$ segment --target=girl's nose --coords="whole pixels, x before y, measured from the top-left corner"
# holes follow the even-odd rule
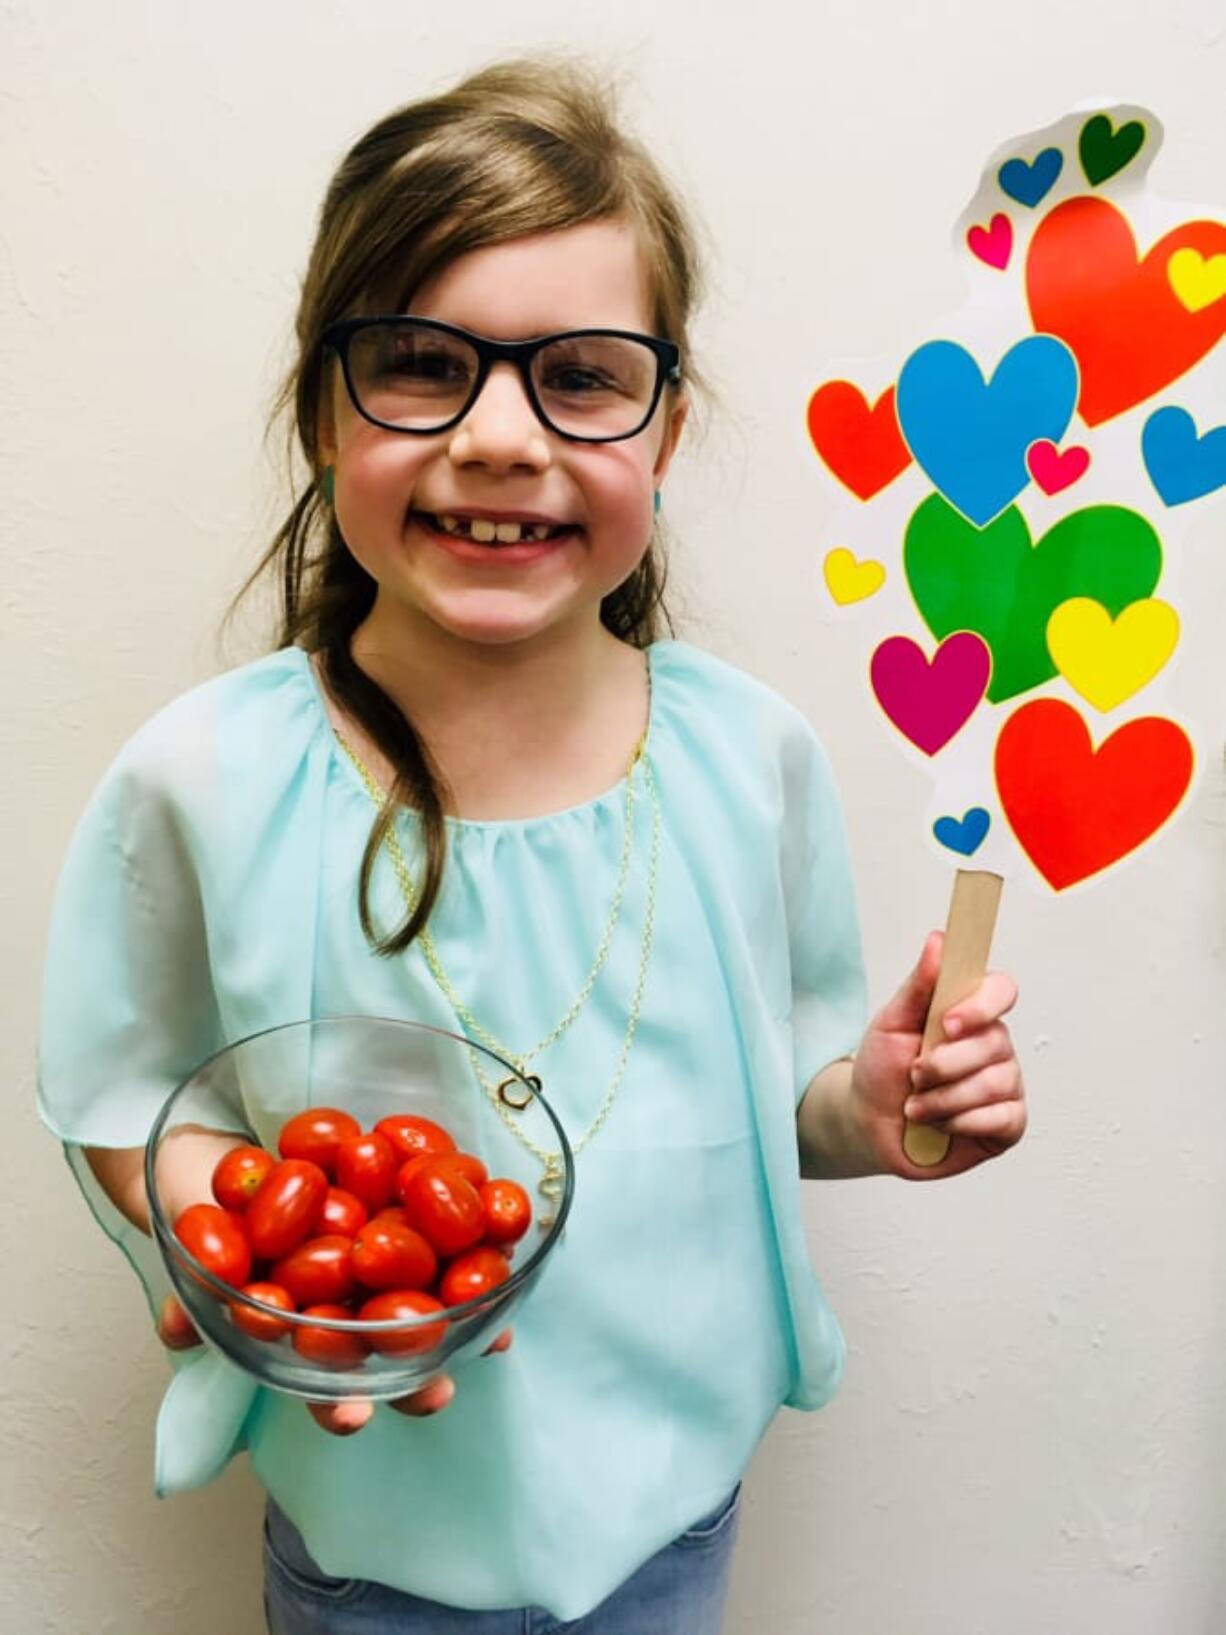
[[[502,472],[518,469],[537,471],[550,464],[551,454],[547,432],[536,415],[517,369],[510,362],[495,363],[475,403],[451,433],[449,451],[451,459],[459,465],[478,464]]]

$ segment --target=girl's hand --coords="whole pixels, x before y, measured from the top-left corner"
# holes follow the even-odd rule
[[[306,1403],[307,1409],[320,1427],[334,1435],[346,1436],[357,1432],[368,1423],[374,1412],[374,1403],[364,1398],[335,1403]],[[440,1375],[406,1397],[388,1402],[388,1406],[411,1417],[426,1417],[446,1407],[455,1395],[455,1385],[450,1376]],[[182,1350],[201,1344],[200,1336],[183,1306],[174,1296],[168,1296],[162,1305],[157,1326],[158,1338],[171,1350]],[[507,1350],[512,1342],[512,1331],[508,1329],[499,1335],[487,1349],[486,1355]]]
[[[938,1179],[957,1174],[998,1155],[1019,1141],[1028,1123],[1022,1075],[1010,1032],[1001,1019],[1016,1003],[1017,987],[1005,973],[990,972],[971,995],[949,1009],[941,1020],[946,1037],[921,1056],[920,1046],[940,964],[943,933],[930,935],[917,965],[899,991],[871,1022],[852,1065],[851,1100],[863,1136],[882,1170],[910,1179]],[[947,1158],[932,1167],[915,1166],[902,1150],[903,1121],[935,1126],[953,1136]]]

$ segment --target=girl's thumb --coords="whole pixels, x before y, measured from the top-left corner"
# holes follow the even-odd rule
[[[923,1032],[939,974],[944,936],[942,932],[935,931],[929,934],[917,963],[881,1014],[879,1023],[889,1031]]]

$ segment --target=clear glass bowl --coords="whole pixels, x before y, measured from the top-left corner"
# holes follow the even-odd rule
[[[536,1084],[503,1058],[462,1036],[411,1021],[340,1015],[285,1025],[240,1040],[207,1060],[166,1099],[146,1143],[145,1170],[152,1229],[177,1294],[205,1341],[266,1386],[312,1400],[393,1399],[488,1347],[539,1276],[563,1229],[573,1197],[574,1161],[564,1130]],[[276,1154],[278,1133],[290,1116],[313,1106],[341,1107],[368,1129],[387,1114],[408,1112],[430,1118],[450,1132],[460,1148],[482,1159],[492,1177],[509,1177],[524,1187],[532,1200],[534,1220],[512,1251],[510,1279],[485,1296],[418,1319],[396,1318],[377,1324],[302,1316],[261,1304],[213,1276],[176,1237],[158,1186],[165,1138],[182,1124],[236,1133]],[[337,1369],[305,1358],[293,1345],[293,1328],[310,1325],[369,1340],[385,1331],[419,1330],[446,1321],[442,1336],[428,1349],[416,1354],[370,1351],[356,1364]],[[237,1304],[284,1319],[291,1330],[275,1342],[254,1337],[235,1324],[230,1310]],[[560,1155],[560,1175],[554,1203],[538,1192],[545,1165],[513,1132],[511,1120],[540,1148]],[[504,1085],[514,1110],[481,1086],[477,1066],[491,1086]]]

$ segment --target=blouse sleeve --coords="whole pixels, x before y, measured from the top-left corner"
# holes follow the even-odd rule
[[[45,964],[38,1052],[38,1107],[45,1124],[64,1142],[67,1159],[98,1222],[123,1250],[140,1275],[153,1308],[169,1286],[153,1242],[118,1213],[94,1178],[81,1149],[88,1146],[123,1148],[143,1145],[159,1109],[175,1086],[224,1042],[210,975],[201,893],[184,821],[169,796],[132,756],[123,754],[103,779],[73,834],[55,891]]]
[[[799,718],[783,752],[784,802],[781,861],[791,957],[795,1090],[797,1104],[814,1076],[831,1062],[855,1052],[866,1021],[866,988],[858,917],[844,822],[836,784],[825,752],[806,722]]]

